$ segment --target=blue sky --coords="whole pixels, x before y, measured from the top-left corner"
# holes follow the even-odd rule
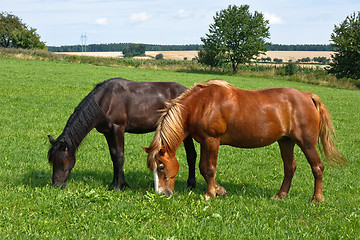
[[[236,5],[249,4],[251,11],[262,12],[270,22],[270,42],[278,44],[329,44],[334,27],[343,21],[349,15],[360,10],[360,0],[275,0],[271,1],[265,0],[232,1],[228,0],[183,0],[179,1],[171,0],[48,0],[1,0],[0,11],[10,12],[22,19],[29,26],[35,28],[43,41],[50,46],[55,46],[81,44],[81,34],[86,32],[87,44],[112,43],[180,44],[197,44],[201,43],[200,37],[204,37],[208,30],[209,24],[213,23],[213,17],[217,11],[225,9],[230,5]]]

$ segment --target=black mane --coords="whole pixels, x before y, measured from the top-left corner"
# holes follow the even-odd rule
[[[64,132],[66,132],[72,140],[77,147],[85,137],[94,127],[99,117],[103,115],[103,113],[99,106],[95,100],[93,91],[85,97],[79,105],[75,108],[74,112],[70,117],[65,127]]]
[[[63,133],[57,138],[56,142],[50,150],[48,154],[51,154],[53,148],[56,144],[62,142],[69,148],[69,152],[74,153],[76,149],[80,144],[85,137],[95,126],[98,122],[104,115],[102,111],[99,106],[95,100],[94,95],[94,91],[99,85],[85,97],[75,109],[73,113],[69,118],[64,129]]]

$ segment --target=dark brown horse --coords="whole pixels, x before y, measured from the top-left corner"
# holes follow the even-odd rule
[[[62,133],[56,140],[49,135],[49,140],[52,145],[48,153],[48,158],[53,167],[53,172],[52,181],[54,185],[64,187],[71,171],[75,164],[75,153],[77,148],[88,133],[94,128],[105,135],[109,147],[111,158],[113,163],[114,175],[112,183],[116,190],[121,189],[129,185],[125,181],[123,168],[124,160],[124,132],[135,133],[147,133],[155,130],[157,122],[162,114],[158,110],[165,107],[165,102],[177,97],[187,88],[177,83],[169,82],[139,82],[131,81],[119,78],[114,79],[110,79],[97,85],[82,101],[75,109],[73,114],[70,117]],[[192,139],[191,137],[186,137],[184,141],[189,169],[189,178],[187,184],[191,187],[195,187],[195,168],[196,154]]]
[[[255,148],[269,145],[276,141],[279,145],[284,165],[284,177],[281,187],[275,197],[280,198],[287,196],[296,167],[293,150],[296,143],[305,155],[311,167],[315,182],[313,200],[323,201],[323,175],[324,167],[317,152],[316,147],[319,137],[325,158],[331,163],[345,163],[346,161],[337,150],[331,136],[334,132],[330,119],[329,112],[317,96],[309,92],[304,93],[290,88],[274,88],[255,91],[247,91],[236,88],[224,81],[218,80],[213,80],[196,85],[168,104],[158,124],[155,136],[149,148],[144,149],[148,152],[148,166],[155,174],[155,192],[168,195],[172,194],[176,176],[179,168],[175,153],[182,140],[190,135],[201,144],[200,171],[209,186],[205,196],[208,199],[217,195],[226,195],[225,189],[216,182],[215,178],[219,145],[228,145],[241,148]]]

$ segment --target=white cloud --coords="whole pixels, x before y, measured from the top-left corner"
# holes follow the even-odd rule
[[[178,18],[187,18],[191,16],[191,12],[187,11],[183,9],[179,9],[181,10],[178,10],[177,15]]]
[[[275,14],[270,13],[266,12],[264,14],[264,18],[267,20],[269,20],[269,24],[285,24],[285,21],[280,18],[282,17],[280,17]]]
[[[105,16],[104,18],[100,18],[95,21],[96,24],[101,25],[107,25],[107,19]]]
[[[132,23],[143,22],[147,20],[151,17],[148,13],[144,12],[139,12],[141,13],[135,13],[131,15],[130,20]]]

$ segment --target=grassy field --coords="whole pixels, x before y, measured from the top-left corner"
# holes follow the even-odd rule
[[[360,132],[360,111],[359,107],[360,91],[338,89],[280,80],[222,75],[191,73],[184,71],[170,71],[137,69],[126,67],[104,67],[62,62],[34,61],[0,58],[0,239],[238,239],[357,239],[360,235]],[[58,136],[62,131],[68,118],[80,101],[91,91],[95,84],[112,77],[120,77],[141,81],[176,81],[188,87],[197,82],[220,77],[240,88],[255,89],[279,86],[293,87],[303,91],[308,90],[319,95],[332,114],[333,123],[337,133],[337,146],[349,161],[349,165],[339,170],[332,168],[325,163],[324,184],[325,202],[312,204],[313,178],[309,165],[299,148],[294,149],[298,166],[288,198],[281,200],[270,199],[279,189],[283,176],[283,167],[277,144],[257,149],[238,149],[225,146],[220,147],[217,177],[218,182],[225,187],[228,193],[226,197],[203,201],[206,185],[197,168],[197,188],[191,191],[186,188],[187,171],[184,149],[180,148],[178,152],[180,170],[176,183],[174,194],[171,198],[155,195],[151,186],[153,178],[146,166],[146,155],[140,146],[148,146],[154,134],[138,135],[126,134],[125,139],[125,176],[132,189],[116,192],[109,190],[108,185],[112,179],[112,165],[104,137],[93,129],[77,151],[77,162],[65,189],[51,187],[52,168],[47,161],[47,152],[50,146],[46,135]]]

